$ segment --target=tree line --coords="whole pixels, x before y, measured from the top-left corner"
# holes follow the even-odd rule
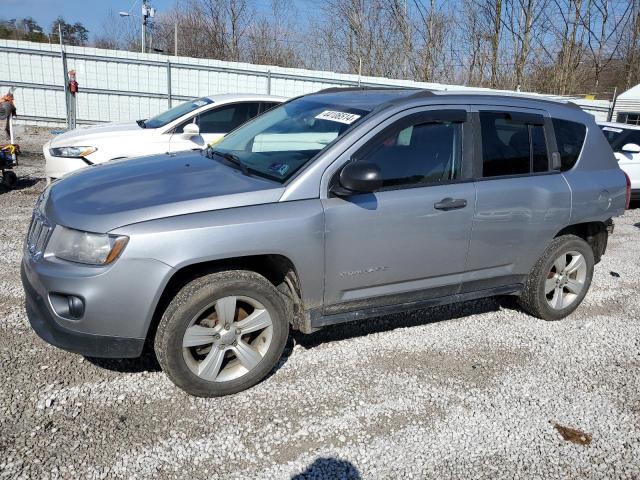
[[[600,98],[610,98],[614,89],[624,90],[640,82],[640,0],[273,0],[269,3],[256,0],[183,0],[170,11],[161,12],[149,23],[147,51],[174,54],[176,30],[178,55],[313,69],[434,82],[572,95],[592,94]],[[105,20],[102,32],[92,42],[96,47],[140,50],[140,22],[111,13]],[[70,33],[70,43],[82,44],[81,34]]]
[[[62,17],[58,17],[51,25],[48,32],[38,24],[38,22],[31,17],[27,17],[20,19],[0,19],[0,39],[24,40],[28,41],[46,43],[59,43],[59,36],[61,31],[64,44],[70,45],[87,46],[89,41],[89,31],[81,22],[69,23]]]

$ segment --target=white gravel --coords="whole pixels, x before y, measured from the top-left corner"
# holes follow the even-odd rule
[[[33,203],[43,187],[43,161],[39,150],[46,132],[26,128],[19,140],[27,151],[19,168],[20,188],[0,195],[0,478],[291,478],[597,478],[640,479],[640,208],[618,219],[607,254],[596,268],[593,285],[582,306],[567,320],[547,324],[515,309],[513,301],[488,299],[330,328],[310,336],[294,335],[279,368],[264,382],[246,392],[219,399],[200,399],[187,396],[165,379],[153,358],[122,361],[95,361],[61,351],[43,343],[27,325],[19,276],[19,253]],[[587,442],[575,443],[563,439],[555,425],[577,429]]]

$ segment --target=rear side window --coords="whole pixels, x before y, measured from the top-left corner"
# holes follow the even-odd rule
[[[548,159],[544,129],[541,125],[532,125],[511,120],[506,113],[498,112],[481,112],[480,116],[482,139],[483,177],[493,177],[524,174],[548,171]]]
[[[586,126],[580,123],[564,120],[556,119],[552,119],[556,139],[557,147],[561,157],[561,171],[566,171],[571,169],[575,164],[580,154],[585,139],[586,131]]]

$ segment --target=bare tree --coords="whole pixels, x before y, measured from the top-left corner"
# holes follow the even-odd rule
[[[300,4],[294,0],[271,0],[270,10],[263,0],[185,0],[181,5],[158,16],[152,25],[154,45],[168,53],[174,52],[174,33],[177,27],[180,54],[185,56],[330,70],[368,75],[501,88],[520,88],[564,94],[573,94],[589,91],[606,97],[613,87],[625,88],[640,80],[640,0],[450,0],[326,0],[299,14],[296,9]],[[140,36],[137,23],[110,13],[103,34],[96,38],[95,44],[107,48],[138,49]]]
[[[517,89],[523,86],[525,78],[525,70],[529,63],[529,56],[531,52],[533,41],[540,41],[541,29],[544,18],[544,14],[548,4],[548,0],[505,0],[505,6],[504,25],[506,29],[510,34],[513,63],[513,81],[511,86]]]
[[[640,81],[640,0],[632,0],[630,16],[630,25],[622,39],[624,47],[624,88],[630,88],[636,82]]]

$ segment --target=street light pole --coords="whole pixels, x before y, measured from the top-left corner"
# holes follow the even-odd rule
[[[141,53],[145,53],[146,32],[147,20],[147,0],[143,0],[142,3],[142,34]]]

